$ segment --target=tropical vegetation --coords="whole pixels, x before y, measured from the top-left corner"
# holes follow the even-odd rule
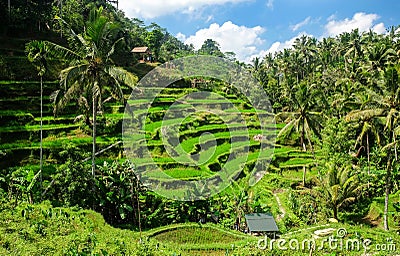
[[[262,250],[256,246],[260,238],[247,234],[245,214],[257,212],[270,213],[276,218],[281,237],[289,239],[311,239],[314,231],[326,227],[348,230],[345,239],[372,239],[374,244],[396,245],[390,253],[371,249],[374,255],[396,255],[400,250],[400,164],[399,157],[400,121],[400,30],[398,26],[389,27],[385,34],[355,30],[319,40],[306,35],[300,36],[290,48],[255,59],[250,63],[241,63],[232,52],[223,53],[215,40],[207,39],[199,50],[182,42],[155,23],[147,25],[139,19],[130,19],[108,1],[46,0],[31,2],[15,0],[9,6],[1,3],[0,48],[0,255],[293,255],[293,251]],[[264,115],[275,121],[264,128],[255,108],[230,82],[207,77],[186,77],[162,89],[150,107],[145,120],[146,145],[154,162],[163,173],[182,181],[193,181],[213,177],[228,162],[232,149],[246,149],[248,156],[232,184],[216,195],[198,200],[178,201],[164,197],[152,191],[137,173],[137,166],[147,164],[147,158],[126,158],[122,140],[122,128],[128,112],[144,102],[131,98],[132,93],[142,93],[136,89],[139,80],[156,67],[176,58],[194,55],[212,55],[234,63],[257,79],[270,99],[272,110]],[[185,165],[177,161],[163,146],[163,118],[174,102],[182,101],[183,96],[200,91],[212,92],[206,99],[186,98],[184,104],[196,105],[205,102],[219,109],[235,108],[242,116],[247,128],[231,130],[222,118],[213,113],[199,112],[182,119],[177,134],[182,150],[200,165]],[[298,255],[360,255],[358,250],[309,249],[297,251]],[[132,48],[147,46],[152,53],[153,62],[140,63],[141,56],[131,53]],[[248,185],[253,168],[266,174],[253,186]],[[262,162],[256,161],[266,144],[271,157]],[[218,101],[213,93],[229,100],[231,105]],[[238,156],[231,164],[238,166],[242,157]],[[193,193],[201,193],[205,188],[197,187]]]

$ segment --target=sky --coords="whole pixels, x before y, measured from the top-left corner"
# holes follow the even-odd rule
[[[210,38],[218,42],[223,52],[233,51],[240,61],[249,62],[256,57],[262,57],[270,52],[274,53],[285,48],[290,48],[296,38],[302,35],[308,35],[320,39],[330,36],[335,36],[347,31],[357,28],[361,31],[367,31],[372,30],[378,33],[385,33],[389,27],[400,25],[400,0],[119,0],[119,6],[128,17],[141,19],[147,24],[155,22],[182,41],[188,44],[193,44],[195,49],[199,49],[205,40]]]

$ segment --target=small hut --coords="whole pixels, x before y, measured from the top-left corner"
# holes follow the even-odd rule
[[[245,215],[248,231],[251,234],[263,234],[272,235],[275,237],[278,232],[279,234],[279,229],[275,221],[275,220],[271,214],[261,213],[253,213],[251,214],[247,214]]]
[[[151,62],[152,60],[152,54],[149,48],[144,46],[145,47],[137,47],[133,48],[131,52],[133,52],[135,54],[139,54],[140,56],[139,61],[140,63]]]

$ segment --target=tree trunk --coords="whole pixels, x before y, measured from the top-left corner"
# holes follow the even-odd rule
[[[42,195],[43,190],[42,185],[42,176],[43,158],[43,147],[42,143],[43,137],[43,78],[44,77],[40,76],[40,171],[39,179],[40,185],[40,190]]]
[[[301,138],[300,137],[301,141],[301,144],[303,148],[303,151],[306,151],[305,139],[304,140],[305,134],[304,120],[303,120],[302,124],[303,123],[302,127]]]
[[[366,135],[367,145],[367,156],[368,172],[368,176],[370,176],[370,151],[369,142],[369,138],[368,131]],[[368,180],[367,186],[368,188],[370,187],[370,183]]]
[[[333,209],[334,215],[334,219],[338,220],[338,215],[337,217],[338,213],[338,207],[336,206],[335,205]]]
[[[393,140],[395,144],[394,145],[395,160],[398,161],[397,147],[396,140],[396,135],[394,131],[393,132]]]
[[[369,138],[368,131],[366,135],[367,145],[367,154],[368,170],[368,175],[370,175],[370,151],[369,142]]]
[[[138,219],[138,224],[140,235],[140,239],[142,238],[142,234],[141,221],[140,207],[139,192],[139,179],[140,178],[136,177],[136,188],[137,196],[136,194],[137,202]]]
[[[96,134],[97,116],[97,96],[93,95],[93,104],[92,108],[93,120],[92,141],[92,175],[94,179],[95,177],[95,164],[96,146]]]
[[[388,152],[388,158],[386,175],[385,180],[385,195],[384,214],[384,230],[388,231],[389,230],[388,219],[388,212],[389,200],[391,181],[391,154],[392,153]]]
[[[303,182],[302,180],[303,184],[303,187],[305,187],[306,183],[306,168],[307,167],[303,166]]]

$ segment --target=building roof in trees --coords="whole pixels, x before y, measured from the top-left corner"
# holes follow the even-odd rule
[[[136,47],[132,49],[132,52],[135,53],[145,53],[149,54],[150,52],[149,48],[144,46],[142,47]]]
[[[245,216],[248,228],[250,232],[279,232],[279,229],[272,215],[264,213],[253,213],[251,214],[246,214]]]

